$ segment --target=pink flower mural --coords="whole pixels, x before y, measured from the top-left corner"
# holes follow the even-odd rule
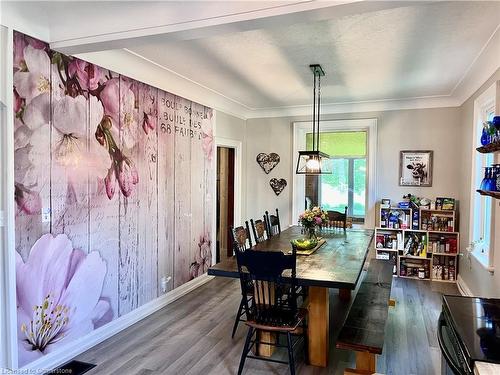
[[[60,350],[69,342],[159,296],[158,277],[163,270],[161,264],[162,252],[178,243],[171,268],[177,268],[172,285],[176,287],[206,272],[211,262],[213,244],[209,232],[199,230],[211,226],[214,140],[212,109],[197,104],[196,119],[191,114],[192,102],[78,59],[50,50],[47,44],[16,32],[14,36],[14,56],[13,82],[15,201],[18,208],[16,218],[18,345],[20,367],[48,353]],[[181,220],[175,206],[191,207],[193,220]],[[199,182],[186,185],[186,174]],[[173,190],[183,192],[166,198]],[[168,236],[159,236],[160,230]]]
[[[17,301],[19,337],[19,361],[21,366],[45,354],[53,351],[66,342],[83,336],[104,323],[103,319],[109,319],[110,304],[100,297],[106,272],[106,264],[97,252],[86,254],[80,250],[74,249],[70,240],[63,234],[54,237],[50,234],[45,234],[33,246],[25,263],[17,253],[16,269],[17,287]]]
[[[190,266],[190,274],[193,279],[206,273],[211,264],[212,255],[211,250],[211,244],[210,235],[208,231],[203,234],[200,237],[198,245],[198,250],[195,255],[195,260]]]

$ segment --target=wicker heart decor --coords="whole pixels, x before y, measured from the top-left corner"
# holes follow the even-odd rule
[[[280,157],[278,154],[274,153],[267,154],[265,153],[259,153],[256,158],[257,162],[264,171],[268,175],[280,161]]]
[[[279,195],[284,189],[287,185],[287,181],[286,180],[282,178],[280,179],[272,178],[270,181],[270,185],[276,195]]]

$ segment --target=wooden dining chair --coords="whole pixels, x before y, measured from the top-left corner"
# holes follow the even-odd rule
[[[233,250],[236,256],[239,252],[244,252],[248,250],[252,247],[252,242],[249,228],[248,221],[245,221],[245,226],[235,227],[237,228],[230,227],[230,232],[232,240]],[[233,326],[232,333],[231,337],[233,338],[237,330],[240,321],[245,322],[246,320],[246,311],[244,308],[245,304],[252,303],[253,297],[253,288],[247,288],[249,291],[249,293],[242,293],[242,295],[235,319]],[[240,271],[239,265],[238,270]]]
[[[233,227],[231,226],[229,227],[233,248],[234,251],[236,247],[240,251],[244,251],[252,247],[252,242],[250,234],[249,226],[248,221],[245,221],[245,226]]]
[[[241,285],[244,293],[248,293],[249,281],[251,281],[254,289],[254,300],[252,305],[246,304],[247,320],[248,331],[241,357],[238,371],[238,375],[242,373],[246,358],[250,358],[288,364],[292,375],[295,373],[294,347],[303,339],[307,358],[307,336],[306,322],[307,310],[298,308],[296,301],[296,287],[297,283],[296,274],[296,251],[289,255],[274,251],[261,251],[249,250],[244,252],[237,252],[238,267],[245,268],[248,272],[240,272]],[[286,347],[288,352],[288,362],[259,356],[258,350],[261,343],[278,347]],[[262,342],[257,331],[269,332],[278,335],[286,335],[286,345],[279,344],[279,336],[274,343]],[[276,291],[286,289],[290,297],[285,303]],[[290,276],[288,276],[286,282],[282,276],[285,271],[290,271]],[[248,355],[254,346],[256,347],[256,355]]]
[[[270,215],[268,211],[265,211],[265,219],[268,231],[269,236],[271,237],[281,233],[281,228],[279,214],[277,207],[276,210],[276,215]]]
[[[346,231],[347,223],[347,213],[348,207],[346,206],[344,211],[343,213],[338,211],[327,211],[328,219],[327,227],[331,228],[342,228],[344,232]]]
[[[256,243],[260,243],[270,238],[268,233],[267,226],[265,223],[266,219],[264,215],[262,219],[258,219],[254,221],[253,219],[250,220],[253,233],[254,237]]]

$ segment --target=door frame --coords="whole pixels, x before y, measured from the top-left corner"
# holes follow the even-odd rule
[[[234,200],[233,204],[234,210],[234,225],[241,223],[242,217],[242,181],[241,177],[243,156],[242,151],[242,141],[223,137],[219,137],[215,136],[215,147],[224,147],[234,149]],[[214,198],[214,213],[213,217],[214,227],[214,233],[217,233],[216,222],[217,199]],[[212,256],[212,263],[215,264],[216,258],[216,248],[214,245]],[[215,171],[217,171],[217,158],[216,161],[216,166]]]
[[[0,121],[3,125],[0,129],[0,163],[1,169],[4,173],[0,188],[0,269],[5,271],[0,273],[0,368],[7,368],[14,369],[18,368],[16,286],[16,258],[14,225],[15,221],[14,182],[14,130],[13,101],[13,68],[12,64],[13,42],[13,29],[0,25],[0,36],[1,44],[7,47],[0,54],[0,74],[2,78],[0,85],[0,105],[2,109],[0,113]]]
[[[338,131],[366,131],[367,135],[367,188],[365,205],[366,209],[365,222],[365,227],[370,228],[375,228],[375,210],[377,195],[377,176],[376,172],[377,140],[377,118],[367,118],[365,119],[353,119],[327,120],[321,121],[321,132]],[[305,179],[305,175],[297,175],[295,170],[296,166],[298,151],[305,150],[306,144],[306,134],[311,131],[312,125],[312,121],[300,121],[298,122],[293,122],[293,139],[292,170],[292,195],[293,199],[292,204],[292,217],[297,217],[303,210],[304,199]]]

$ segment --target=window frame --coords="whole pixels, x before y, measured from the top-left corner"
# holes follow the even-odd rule
[[[493,156],[493,160],[491,160],[491,154],[484,154],[478,153],[476,149],[480,144],[480,140],[482,132],[482,123],[488,119],[488,114],[497,112],[499,104],[498,99],[500,81],[497,81],[481,94],[474,102],[473,132],[472,141],[472,151],[471,160],[472,164],[471,179],[470,201],[469,224],[469,245],[483,236],[487,230],[490,236],[489,241],[481,246],[475,246],[472,250],[471,254],[478,262],[484,268],[493,274],[494,268],[495,233],[494,229],[495,215],[495,202],[491,197],[481,196],[476,192],[482,179],[483,168],[492,163],[498,162],[498,157]],[[485,219],[488,210],[490,215],[488,224]],[[476,221],[479,215],[479,223]],[[477,214],[478,208],[480,212]]]
[[[367,176],[365,204],[365,227],[374,229],[375,225],[377,192],[376,176],[377,134],[377,118],[365,118],[363,119],[351,119],[325,120],[321,121],[320,126],[321,132],[341,131],[366,131],[367,135],[367,147],[366,160]],[[303,211],[305,196],[305,175],[296,175],[295,170],[299,150],[304,150],[306,145],[306,134],[311,132],[312,125],[312,121],[300,121],[293,123],[293,139],[292,158],[293,162],[291,166],[292,180],[292,222],[295,222],[295,218]]]

